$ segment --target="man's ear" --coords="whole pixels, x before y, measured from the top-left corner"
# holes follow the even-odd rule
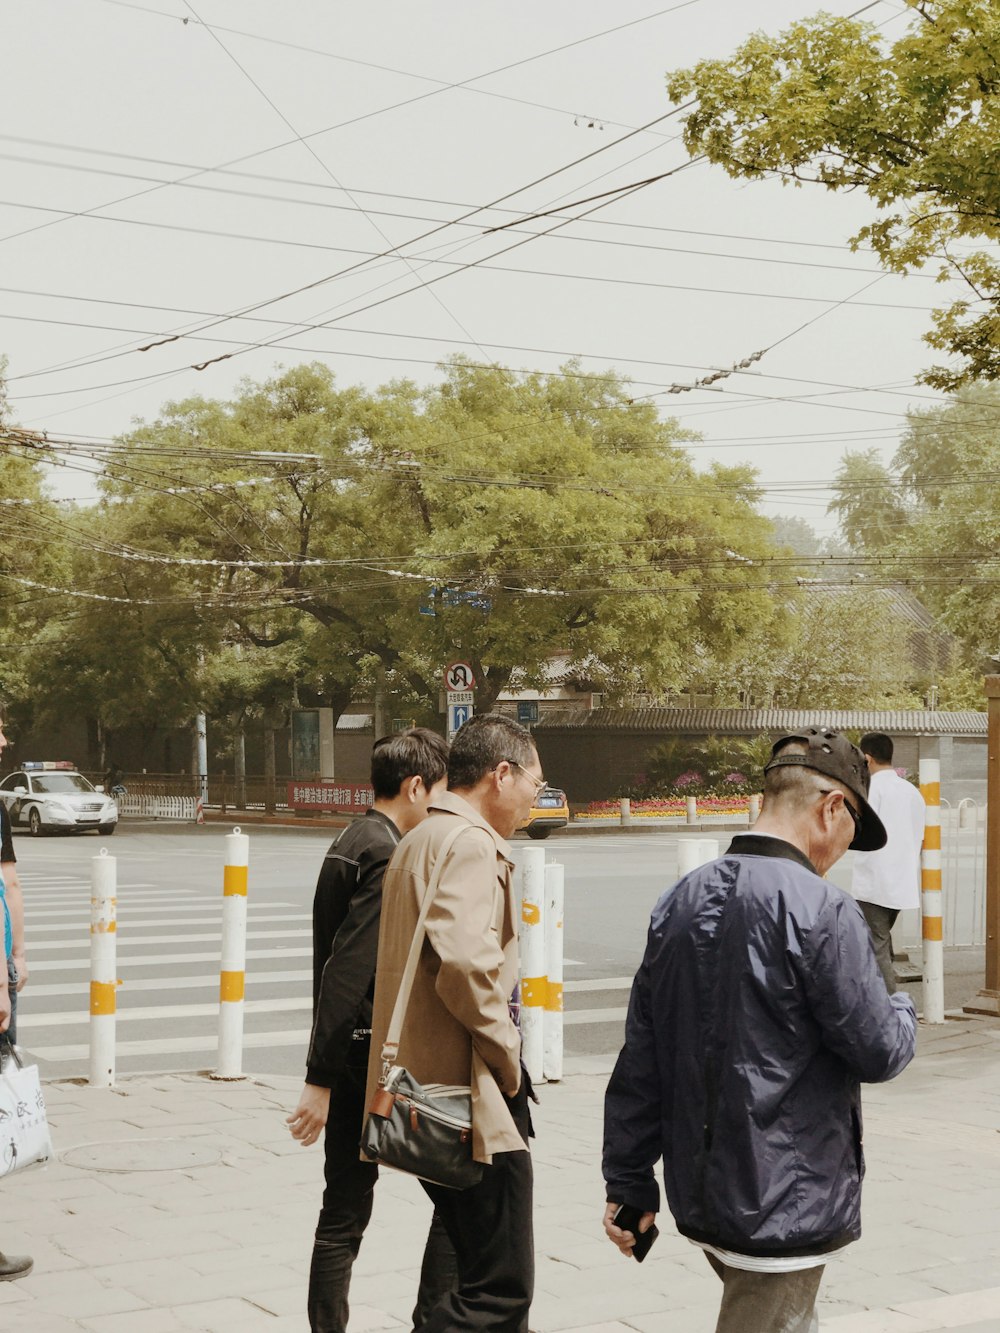
[[[423,779],[418,775],[414,775],[406,779],[403,789],[408,799],[412,803],[416,803],[423,788]]]

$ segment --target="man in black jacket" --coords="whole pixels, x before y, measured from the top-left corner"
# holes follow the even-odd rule
[[[376,741],[372,755],[373,806],[339,835],[328,851],[319,875],[314,902],[314,1019],[307,1060],[307,1079],[298,1105],[288,1118],[291,1134],[306,1147],[315,1142],[325,1127],[325,1189],[314,1244],[309,1286],[308,1309],[312,1333],[345,1333],[348,1319],[348,1293],[352,1266],[371,1215],[378,1166],[359,1159],[375,980],[383,875],[399,839],[426,817],[429,804],[446,789],[448,747],[440,735],[419,727]],[[456,1280],[455,1255],[436,1214],[428,1236],[414,1321],[416,1326]]]

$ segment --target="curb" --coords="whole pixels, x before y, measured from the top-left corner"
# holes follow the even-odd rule
[[[750,825],[743,823],[698,823],[694,824],[651,820],[646,819],[623,826],[618,820],[572,822],[564,827],[552,830],[547,837],[556,839],[570,835],[591,836],[606,832],[640,835],[652,832],[665,833],[704,834],[745,832]],[[228,810],[224,813],[216,808],[204,810],[204,823],[264,827],[305,828],[322,828],[337,831],[348,826],[356,815],[301,816],[282,812],[267,814],[257,811]],[[194,821],[171,820],[149,816],[123,816],[123,822],[147,822],[159,824],[189,824]],[[530,840],[525,832],[519,830],[512,836],[517,841]]]

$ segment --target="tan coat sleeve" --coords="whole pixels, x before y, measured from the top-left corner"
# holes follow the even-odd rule
[[[435,986],[441,1002],[470,1035],[475,1050],[488,1067],[502,1090],[510,1097],[520,1085],[520,1035],[509,1013],[508,1000],[500,980],[505,955],[499,933],[504,911],[497,876],[497,857],[494,845],[487,835],[471,830],[456,842],[445,866],[426,923],[426,932],[439,963]]]

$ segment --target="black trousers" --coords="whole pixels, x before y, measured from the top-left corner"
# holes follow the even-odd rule
[[[359,1147],[364,1111],[366,1067],[347,1067],[342,1085],[331,1092],[330,1110],[325,1132],[325,1190],[315,1237],[309,1280],[308,1309],[311,1333],[346,1333],[349,1315],[348,1293],[353,1264],[372,1213],[374,1188],[378,1178],[378,1166],[359,1159]],[[456,1256],[445,1228],[436,1212],[432,1218],[425,1248],[416,1308],[413,1313],[413,1325],[419,1328],[441,1297],[457,1285]]]
[[[898,910],[859,900],[858,905],[863,912],[871,934],[876,959],[890,994],[895,993],[898,988],[892,960],[892,950],[891,931],[899,914]]]
[[[420,1333],[456,1333],[460,1330],[491,1330],[495,1333],[527,1333],[534,1278],[534,1254],[532,1224],[533,1171],[527,1140],[531,1130],[527,1103],[528,1087],[526,1076],[511,1108],[526,1145],[526,1150],[495,1154],[491,1165],[485,1167],[482,1181],[471,1189],[458,1191],[422,1182],[454,1246],[458,1265],[458,1288],[443,1296],[424,1323],[416,1325]]]

